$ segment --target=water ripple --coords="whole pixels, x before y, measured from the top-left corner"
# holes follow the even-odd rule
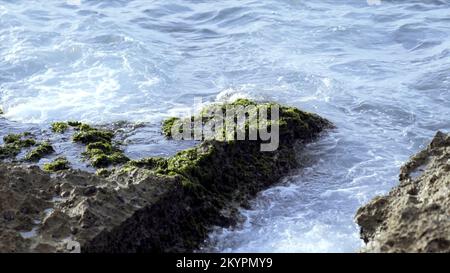
[[[207,101],[234,99],[241,96],[265,100],[274,100],[315,112],[332,120],[339,128],[298,154],[305,168],[289,177],[282,183],[261,193],[252,203],[251,208],[241,210],[245,220],[238,228],[214,230],[203,250],[228,252],[239,251],[355,251],[360,245],[357,228],[353,222],[353,215],[358,207],[375,195],[385,193],[396,182],[399,166],[412,154],[424,147],[437,130],[450,130],[449,25],[450,3],[446,0],[382,0],[380,5],[368,5],[367,1],[343,0],[271,1],[237,0],[220,1],[70,0],[64,1],[0,0],[0,106],[6,114],[0,118],[0,134],[26,130],[37,131],[48,126],[51,121],[73,119],[96,123],[109,123],[122,120],[143,122],[144,126],[123,134],[127,154],[134,158],[152,155],[167,155],[186,146],[166,141],[159,135],[159,122],[164,117],[192,106],[194,96],[200,95]],[[74,157],[80,151],[72,151],[61,143],[56,148]]]

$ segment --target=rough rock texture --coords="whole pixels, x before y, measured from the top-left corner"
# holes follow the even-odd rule
[[[361,250],[367,252],[450,252],[450,135],[438,132],[432,142],[427,148],[411,158],[409,162],[401,168],[400,179],[400,184],[396,187],[386,196],[374,198],[370,203],[359,209],[356,215],[356,220],[361,228],[361,238],[368,244]]]
[[[176,198],[161,203],[161,199],[168,198],[167,192],[174,196],[180,186],[176,177],[160,177],[147,174],[141,170],[137,170],[132,174],[113,176],[108,180],[89,173],[71,170],[51,175],[34,166],[26,167],[22,165],[0,164],[0,210],[2,214],[0,220],[0,252],[31,252],[80,251],[101,232],[106,232],[118,227],[140,209],[153,206],[178,205]],[[130,233],[130,239],[116,241],[122,251],[138,251],[128,245],[137,245]],[[141,226],[145,230],[151,230],[158,236],[163,238],[163,234],[157,233],[163,231],[166,227],[156,226]],[[159,211],[160,215],[156,215],[154,220],[167,225],[172,224],[162,217],[176,217],[176,215],[166,215]],[[180,203],[179,211],[183,209]],[[133,234],[139,233],[137,229]]]
[[[72,170],[65,170],[50,174],[34,166],[0,163],[0,252],[181,252],[194,250],[205,239],[212,226],[226,226],[234,223],[238,205],[242,205],[259,191],[276,182],[292,168],[296,166],[295,148],[300,144],[313,140],[325,129],[333,125],[316,115],[288,107],[281,107],[280,145],[278,150],[271,152],[260,152],[261,141],[204,141],[195,147],[180,152],[169,158],[148,158],[136,161],[130,161],[121,167],[112,170],[102,169],[95,174]]]

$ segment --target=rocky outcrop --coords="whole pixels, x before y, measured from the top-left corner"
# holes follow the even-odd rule
[[[367,244],[362,250],[366,252],[450,252],[450,135],[438,132],[429,146],[424,150],[412,157],[410,161],[401,168],[400,183],[388,195],[374,198],[370,203],[359,209],[356,215],[356,220],[361,228],[361,237]]]
[[[7,252],[183,252],[195,249],[206,237],[212,226],[228,226],[235,222],[237,208],[245,203],[259,191],[276,182],[292,168],[297,166],[295,148],[318,137],[323,130],[332,127],[328,121],[316,115],[304,112],[294,108],[280,106],[280,141],[278,150],[267,152],[260,152],[261,140],[230,141],[204,140],[198,145],[168,158],[146,158],[128,162],[112,169],[99,169],[96,174],[58,167],[53,175],[37,167],[14,163],[0,163],[0,251]],[[112,136],[105,131],[78,124],[79,129],[73,137],[74,142],[82,136],[90,139],[85,144],[96,143],[96,154],[109,152]],[[61,127],[59,122],[56,131],[64,133],[71,125]],[[98,148],[100,142],[108,147],[107,151]],[[240,104],[256,104],[246,100],[239,100]],[[91,163],[93,156],[87,155]]]

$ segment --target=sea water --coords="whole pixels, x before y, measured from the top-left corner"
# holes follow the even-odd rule
[[[362,245],[353,219],[356,209],[376,195],[385,193],[397,183],[399,168],[410,156],[424,147],[438,130],[450,131],[450,0],[369,0],[276,0],[260,1],[238,0],[217,1],[181,0],[148,1],[144,0],[50,0],[46,1],[18,0],[0,0],[0,107],[6,112],[0,120],[0,134],[25,131],[44,132],[52,121],[77,120],[102,125],[120,121],[132,122],[121,136],[126,154],[133,158],[155,155],[169,155],[191,144],[174,144],[160,136],[159,130],[161,119],[190,109],[196,96],[208,102],[244,97],[260,100],[272,100],[316,113],[332,121],[337,128],[299,153],[301,167],[275,186],[260,193],[251,203],[250,208],[241,210],[243,221],[236,228],[215,228],[201,251],[226,252],[354,252]],[[75,162],[83,147],[72,147],[63,139],[53,139],[57,153],[67,153]],[[85,167],[81,161],[76,166]]]

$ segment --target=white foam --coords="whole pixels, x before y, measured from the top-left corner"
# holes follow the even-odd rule
[[[255,199],[251,210],[243,212],[248,218],[242,227],[215,233],[211,247],[218,251],[355,251],[361,244],[353,217],[357,208],[374,196],[388,191],[398,180],[399,165],[422,147],[439,130],[448,130],[450,111],[448,71],[448,29],[443,28],[450,6],[445,4],[414,6],[396,0],[376,7],[355,1],[268,1],[261,6],[254,1],[207,1],[203,3],[163,1],[81,1],[79,5],[68,6],[59,0],[47,0],[31,6],[28,1],[1,1],[0,8],[0,106],[4,111],[6,118],[17,121],[39,123],[48,129],[48,122],[59,120],[79,120],[92,123],[107,123],[117,120],[153,122],[169,115],[181,116],[190,111],[195,95],[202,94],[205,103],[243,98],[277,101],[315,112],[333,121],[338,126],[328,137],[299,154],[305,166],[301,175],[290,177],[292,184],[267,190]],[[329,13],[334,20],[323,19],[323,12]],[[135,151],[148,144],[141,140]],[[221,14],[227,15],[208,18],[208,14]],[[11,128],[1,128],[6,134]]]
[[[149,108],[145,109],[146,101],[140,100],[142,89],[137,90],[132,87],[122,86],[121,83],[123,75],[120,71],[109,68],[103,65],[66,73],[58,73],[51,69],[42,74],[31,77],[25,81],[22,85],[28,92],[17,93],[14,87],[5,89],[2,103],[5,109],[6,117],[12,120],[24,122],[41,123],[57,120],[68,120],[73,119],[98,123],[116,120],[130,120],[146,118],[151,115],[153,109]],[[138,83],[141,88],[148,88],[157,83],[157,77]]]

